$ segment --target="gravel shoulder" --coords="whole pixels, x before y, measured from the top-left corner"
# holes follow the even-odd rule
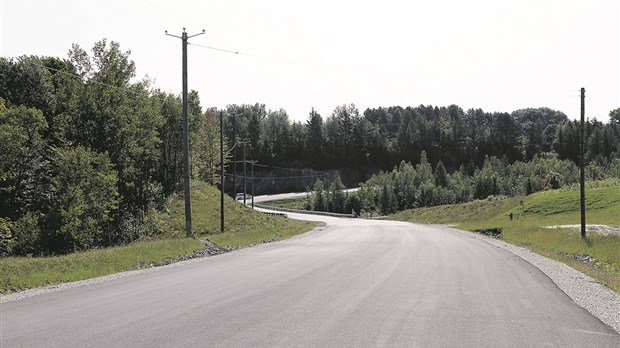
[[[528,249],[511,244],[501,240],[483,236],[475,233],[449,228],[458,233],[465,233],[470,234],[479,239],[502,249],[510,252],[533,265],[540,270],[546,275],[568,296],[576,303],[600,320],[611,327],[620,334],[620,295],[598,281],[560,262],[545,257],[535,253]]]

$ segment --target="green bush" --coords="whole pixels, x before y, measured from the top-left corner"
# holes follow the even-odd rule
[[[112,245],[109,233],[114,212],[118,206],[118,195],[116,186],[117,176],[107,155],[96,152],[81,146],[73,148],[62,148],[56,150],[53,165],[55,174],[52,180],[54,191],[52,199],[52,208],[48,218],[47,226],[51,227],[50,234],[55,243],[56,250],[61,250],[66,252],[87,250],[96,246]]]
[[[0,257],[4,257],[8,256],[12,254],[12,249],[14,241],[12,237],[11,228],[11,224],[9,220],[0,217]]]
[[[41,233],[39,226],[39,222],[36,214],[32,212],[28,212],[21,218],[12,224],[11,230],[13,239],[12,242],[12,250],[13,254],[22,256],[29,255],[35,255],[40,254],[42,248]]]

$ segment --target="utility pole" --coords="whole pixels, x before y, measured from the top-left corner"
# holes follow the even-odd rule
[[[580,148],[580,195],[581,217],[581,238],[584,239],[586,238],[586,218],[585,195],[585,172],[584,168],[585,138],[585,124],[584,120],[585,116],[585,107],[584,103],[585,99],[585,88],[581,88],[581,125]]]
[[[246,204],[246,200],[247,184],[247,180],[246,161],[246,150],[245,152],[246,145],[245,147],[246,143],[244,141],[243,144],[243,161],[244,179],[243,177],[244,185],[244,200],[243,198],[244,205]]]
[[[223,113],[224,112],[220,111],[220,173],[221,177],[220,179],[221,183],[220,206],[220,218],[221,232],[224,233],[224,196],[225,184],[224,167],[223,144]]]
[[[254,169],[254,163],[257,161],[252,161],[251,164],[251,188],[252,194],[251,192],[252,197],[251,200],[252,209],[254,209],[254,172],[253,167]]]
[[[191,205],[190,196],[190,183],[189,160],[189,132],[187,90],[187,49],[188,39],[205,33],[204,29],[201,33],[190,36],[187,35],[185,28],[183,28],[182,36],[181,37],[169,34],[165,31],[166,35],[182,39],[182,81],[183,93],[182,97],[183,115],[183,156],[184,178],[185,211],[185,223],[186,237],[192,237]]]
[[[236,114],[234,114],[233,117],[233,151],[234,149],[233,156],[233,161],[234,165],[233,172],[233,188],[234,186],[233,193],[233,198],[236,200],[236,170],[237,161],[236,146]]]

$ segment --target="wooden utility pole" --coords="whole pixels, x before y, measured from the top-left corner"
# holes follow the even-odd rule
[[[243,201],[244,205],[246,205],[247,187],[247,180],[246,161],[246,154],[245,147],[246,149],[246,144],[244,141],[243,146],[243,165],[244,177],[243,182],[244,180],[244,196]]]
[[[233,117],[233,148],[233,161],[234,165],[233,172],[233,199],[237,199],[236,197],[237,193],[236,188],[237,190],[236,179],[236,170],[237,162],[236,143],[237,145],[236,138],[236,114],[234,114]]]
[[[185,213],[185,223],[186,237],[192,237],[191,205],[190,194],[190,183],[189,160],[189,133],[188,110],[188,102],[187,97],[188,93],[187,78],[187,49],[188,39],[205,33],[204,29],[201,33],[190,36],[188,36],[184,27],[183,29],[182,36],[170,35],[166,30],[165,34],[171,36],[182,39],[182,95],[183,117],[183,156],[184,178]]]
[[[581,238],[584,239],[586,238],[586,224],[585,191],[585,172],[584,168],[585,140],[585,124],[584,120],[585,116],[585,107],[584,103],[585,99],[585,88],[581,88],[581,125],[580,148],[580,196],[581,218]]]
[[[254,209],[254,194],[255,196],[254,189],[254,165],[256,162],[254,159],[251,163],[251,192],[252,190],[251,196],[252,194],[251,203],[252,209]]]
[[[225,184],[224,167],[223,144],[223,113],[224,112],[220,111],[220,176],[221,187],[220,200],[220,215],[221,220],[220,223],[221,227],[221,231],[223,234],[225,225],[224,224],[224,196]]]

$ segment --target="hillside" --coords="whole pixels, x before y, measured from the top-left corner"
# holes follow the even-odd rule
[[[289,220],[283,217],[273,217],[253,210],[225,195],[225,233],[220,233],[220,191],[214,187],[202,182],[194,181],[191,188],[192,208],[192,228],[196,239],[207,239],[221,247],[234,247],[287,238],[311,230],[315,225],[314,223]],[[156,222],[158,229],[164,233],[164,237],[181,237],[185,235],[184,228],[185,224],[184,205],[183,195],[175,195],[170,198],[162,212],[157,215]]]

